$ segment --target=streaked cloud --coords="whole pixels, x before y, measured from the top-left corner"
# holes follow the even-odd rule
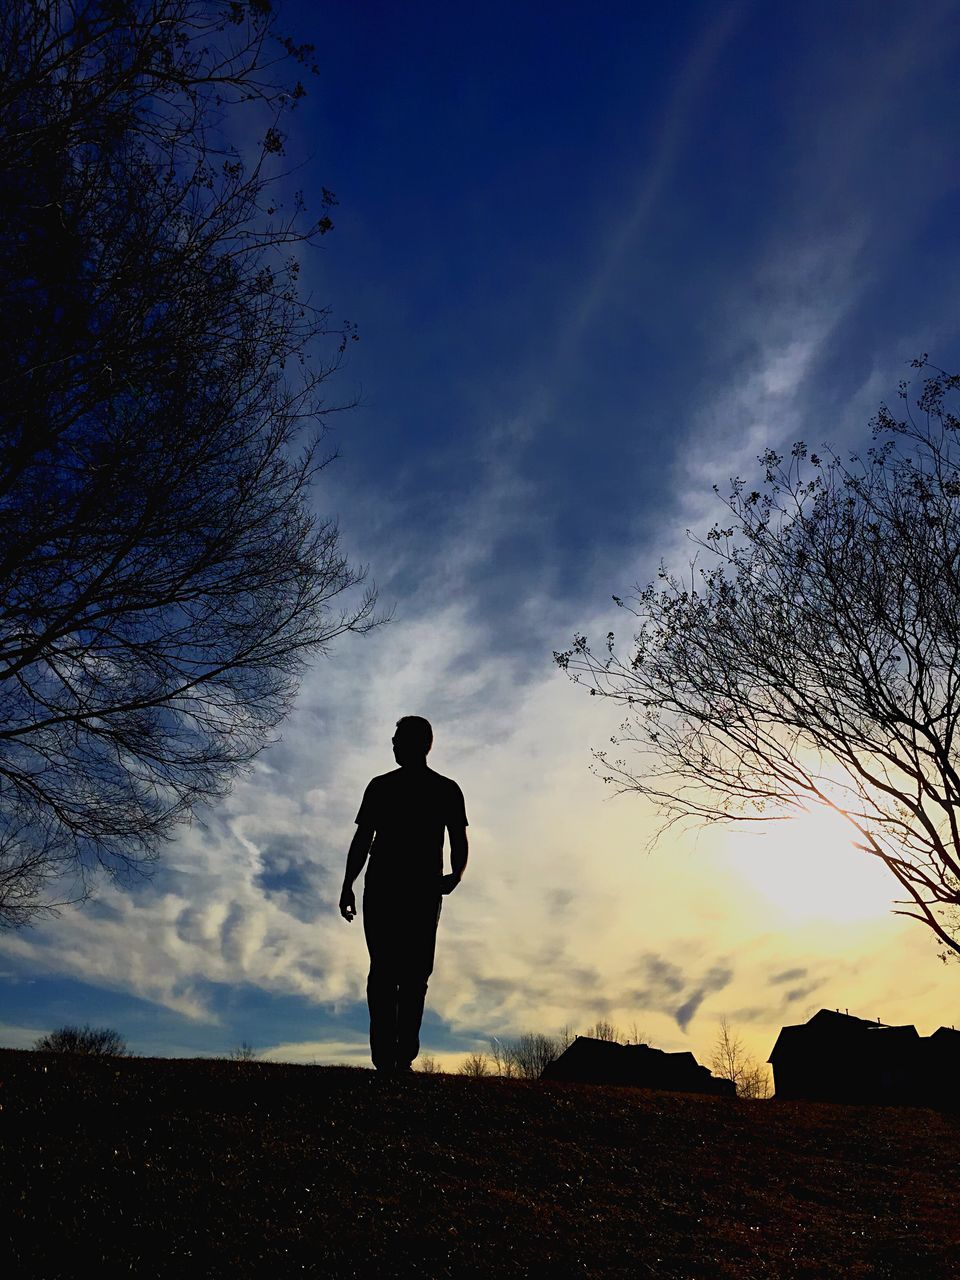
[[[777,985],[798,980],[806,977],[808,970],[804,967],[798,967],[789,969],[771,976],[768,980],[770,985]]]

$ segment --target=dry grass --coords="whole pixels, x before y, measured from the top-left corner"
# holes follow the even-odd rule
[[[923,1110],[727,1100],[629,1090],[422,1075],[392,1083],[363,1070],[201,1060],[95,1060],[0,1050],[0,1205],[13,1275],[55,1277],[85,1273],[149,1276],[450,1276],[489,1275],[682,1277],[934,1280],[960,1276],[957,1118]]]

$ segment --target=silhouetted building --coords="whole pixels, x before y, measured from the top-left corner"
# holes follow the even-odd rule
[[[922,1105],[941,1107],[956,1106],[960,1076],[960,1032],[943,1027],[929,1037],[920,1037],[914,1026],[889,1026],[823,1008],[805,1024],[783,1027],[769,1058],[773,1070],[776,1098],[845,1102]]]
[[[568,1048],[542,1072],[541,1079],[608,1085],[626,1085],[638,1087],[729,1096],[737,1095],[732,1081],[713,1077],[708,1069],[697,1063],[691,1052],[668,1053],[643,1044],[627,1045],[578,1036]]]

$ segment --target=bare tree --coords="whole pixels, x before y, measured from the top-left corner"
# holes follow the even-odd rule
[[[606,1019],[598,1019],[593,1026],[584,1032],[584,1036],[607,1042],[619,1043],[625,1040],[625,1034],[616,1026]]]
[[[752,1099],[767,1099],[770,1093],[770,1079],[766,1066],[757,1062],[745,1049],[742,1041],[736,1032],[730,1027],[726,1017],[722,1017],[720,1023],[711,1061],[711,1070],[719,1077],[733,1081],[736,1086],[738,1097]]]
[[[229,1059],[238,1063],[248,1063],[256,1061],[258,1057],[258,1053],[254,1046],[247,1041],[243,1040],[229,1052],[228,1057]]]
[[[492,1037],[490,1041],[490,1057],[492,1065],[492,1072],[495,1076],[507,1079],[515,1077],[517,1073],[514,1066],[513,1058],[508,1047],[509,1042],[505,1041],[498,1037]]]
[[[548,1064],[557,1058],[566,1046],[558,1038],[540,1033],[526,1033],[514,1038],[496,1038],[491,1041],[491,1052],[495,1073],[505,1078],[537,1079]]]
[[[340,608],[335,601],[363,579],[341,552],[337,526],[314,511],[310,487],[330,457],[321,448],[324,383],[340,362],[353,330],[298,296],[299,253],[331,229],[332,194],[311,222],[298,195],[284,208],[275,168],[283,154],[282,117],[304,93],[285,70],[310,63],[310,51],[277,34],[269,5],[257,0],[214,6],[199,0],[11,0],[0,11],[0,764],[0,924],[21,925],[59,901],[85,897],[91,871],[146,871],[175,822],[222,792],[262,746],[290,706],[304,663],[340,634],[373,626],[371,593]],[[228,137],[245,138],[242,157]]]
[[[437,1074],[440,1070],[437,1061],[432,1055],[426,1054],[421,1054],[417,1061],[417,1070],[422,1073],[427,1074]]]
[[[491,1075],[490,1062],[486,1055],[480,1052],[475,1052],[468,1055],[464,1060],[459,1069],[459,1074],[473,1078],[482,1078]]]
[[[557,659],[560,666],[595,693],[623,704],[627,718],[614,742],[632,748],[629,758],[597,753],[600,772],[621,789],[639,791],[660,803],[666,824],[679,819],[768,821],[819,804],[845,817],[858,848],[884,863],[903,892],[898,912],[925,923],[949,953],[960,953],[960,785],[956,737],[960,714],[960,420],[951,407],[960,379],[932,369],[924,357],[913,364],[926,374],[914,411],[902,382],[903,417],[883,406],[873,423],[873,445],[863,454],[811,453],[799,442],[786,458],[771,450],[762,457],[763,479],[756,490],[737,478],[725,502],[726,516],[696,546],[706,562],[683,581],[662,569],[656,582],[617,603],[634,615],[635,635],[625,657],[616,649],[612,632],[602,653],[594,653],[583,635]]]
[[[129,1052],[124,1038],[117,1031],[110,1028],[94,1028],[86,1024],[82,1027],[66,1025],[39,1038],[33,1046],[35,1051],[46,1052],[85,1054],[95,1056],[128,1056]]]

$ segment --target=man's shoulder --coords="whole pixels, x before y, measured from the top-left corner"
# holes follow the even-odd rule
[[[384,798],[389,796],[393,785],[392,780],[394,776],[400,770],[396,770],[389,773],[374,776],[369,780],[364,792],[364,799],[367,804],[378,803]]]
[[[452,791],[456,793],[460,793],[461,789],[456,781],[438,773],[431,769],[427,769],[436,786],[445,790]]]
[[[463,793],[458,783],[454,780],[439,774],[434,774],[436,801],[444,815],[448,825],[459,827],[467,824],[465,801]]]
[[[400,767],[384,774],[374,776],[369,782],[368,787],[374,787],[390,785],[391,780],[395,780],[401,772]]]

